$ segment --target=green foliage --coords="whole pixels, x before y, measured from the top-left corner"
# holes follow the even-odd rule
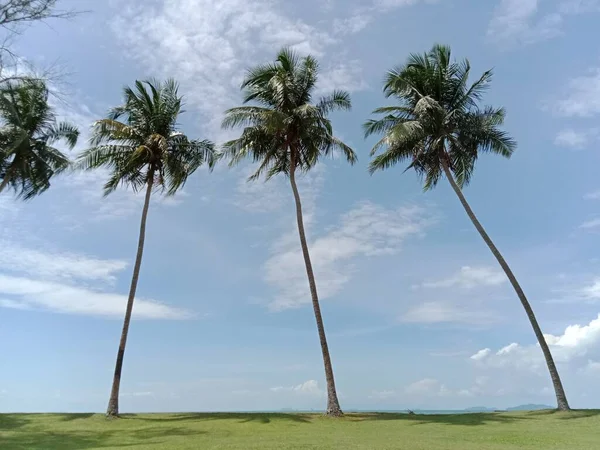
[[[428,190],[435,186],[443,173],[443,163],[447,164],[460,187],[469,184],[479,152],[491,152],[509,158],[517,145],[500,127],[504,123],[505,112],[503,108],[480,107],[479,103],[492,78],[492,71],[487,71],[469,87],[470,64],[468,60],[452,62],[450,47],[435,45],[429,53],[411,55],[405,64],[388,72],[384,87],[385,96],[398,99],[399,105],[376,109],[374,113],[384,117],[368,121],[364,126],[366,136],[373,134],[383,134],[382,139],[376,143],[371,153],[374,157],[370,165],[370,172],[385,169],[403,161],[409,161],[407,170],[412,168],[421,176],[425,178],[424,189]]]
[[[201,165],[206,164],[212,169],[216,161],[214,144],[207,140],[191,140],[177,129],[177,119],[182,110],[182,98],[178,93],[178,85],[173,79],[163,82],[153,81],[135,81],[135,88],[125,87],[124,92],[124,104],[110,110],[107,118],[97,121],[93,126],[91,146],[78,157],[78,167],[87,170],[105,167],[110,170],[110,177],[104,187],[105,195],[111,193],[120,185],[129,185],[135,192],[145,186],[152,176],[154,184],[162,188],[168,195],[172,195],[185,184],[189,176]]]
[[[71,150],[77,142],[79,132],[75,126],[66,122],[57,123],[54,112],[48,102],[49,92],[44,82],[40,80],[26,79],[17,83],[7,82],[0,91],[0,177],[2,181],[1,188],[11,187],[19,198],[28,199],[40,194],[50,187],[50,181],[53,176],[69,167],[69,159],[53,145],[62,139]]]
[[[564,412],[542,411],[523,413],[497,413],[442,415],[379,414],[375,413],[348,414],[343,418],[333,420],[318,414],[233,413],[124,415],[122,419],[108,420],[101,414],[0,414],[0,441],[2,448],[11,449],[67,450],[100,449],[189,450],[196,449],[217,450],[292,450],[504,450],[533,449],[554,450],[590,450],[598,448],[600,436],[600,410]]]
[[[331,95],[321,98],[313,104],[313,97],[318,77],[319,67],[317,61],[311,56],[301,58],[290,49],[282,49],[274,62],[249,69],[242,85],[245,104],[252,102],[257,106],[245,106],[229,109],[222,124],[224,128],[244,127],[241,137],[224,144],[223,152],[230,160],[231,166],[248,157],[261,164],[250,179],[255,179],[266,173],[267,179],[279,173],[288,174],[292,166],[301,171],[309,171],[322,156],[331,155],[334,150],[340,150],[351,164],[357,160],[353,150],[334,136],[331,123],[327,116],[331,112],[338,110],[348,110],[352,107],[349,94],[343,91],[334,91]]]

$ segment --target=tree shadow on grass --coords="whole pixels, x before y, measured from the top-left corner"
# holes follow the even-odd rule
[[[29,422],[26,415],[18,414],[0,414],[0,431],[11,431],[27,425]]]
[[[566,412],[556,410],[552,410],[534,411],[528,413],[528,416],[556,416],[556,418],[563,420],[570,420],[588,418],[593,417],[600,416],[600,410],[590,410],[573,410]]]
[[[22,431],[6,436],[0,436],[0,448],[15,450],[79,450],[103,448],[124,448],[136,446],[140,449],[145,445],[164,443],[168,437],[197,436],[207,432],[182,428],[165,428],[134,430],[115,430],[99,432],[87,431],[58,432],[46,431]]]
[[[360,421],[379,420],[414,422],[413,425],[432,424],[440,424],[470,426],[485,425],[489,423],[510,423],[528,419],[528,417],[517,415],[512,415],[500,413],[478,413],[456,414],[441,414],[437,415],[419,414],[378,413],[364,413],[362,414],[351,414],[346,417],[350,420]]]
[[[98,415],[94,413],[62,413],[60,414],[53,414],[53,416],[57,418],[61,421],[72,421],[82,419],[88,419],[92,417]]]
[[[256,422],[264,424],[268,424],[272,421],[288,421],[300,423],[311,423],[310,416],[303,414],[267,413],[184,413],[182,414],[173,414],[165,416],[152,417],[152,415],[138,415],[132,414],[122,415],[121,418],[126,419],[133,419],[143,421],[167,422],[190,421],[232,420],[237,420],[241,423]]]

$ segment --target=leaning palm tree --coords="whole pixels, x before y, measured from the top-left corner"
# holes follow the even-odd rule
[[[487,71],[469,87],[470,65],[468,61],[452,62],[450,47],[436,45],[429,53],[411,55],[405,65],[396,68],[387,74],[384,89],[386,97],[394,97],[399,101],[399,105],[380,108],[373,112],[384,116],[380,119],[368,121],[365,125],[366,136],[376,133],[383,133],[383,137],[374,147],[370,155],[376,155],[381,148],[385,150],[375,157],[370,164],[370,172],[388,168],[399,162],[409,161],[407,169],[414,169],[424,180],[424,191],[429,190],[436,186],[442,175],[446,177],[472,222],[506,274],[525,310],[546,360],[557,398],[558,410],[569,410],[567,399],[551,353],[531,306],[511,269],[475,215],[462,192],[462,188],[468,184],[472,176],[479,153],[492,153],[509,158],[516,147],[515,141],[500,128],[504,121],[505,113],[503,108],[480,107],[479,103],[492,78],[492,71]]]
[[[328,113],[335,110],[349,110],[351,106],[349,94],[338,90],[312,104],[319,69],[317,61],[311,56],[301,58],[290,49],[283,49],[278,54],[275,63],[257,66],[248,71],[242,85],[244,92],[244,103],[255,102],[254,106],[250,105],[229,109],[223,122],[223,128],[245,126],[241,137],[224,144],[224,154],[230,157],[230,166],[247,157],[260,164],[249,180],[255,180],[264,173],[268,179],[280,173],[289,178],[295,202],[298,230],[321,347],[325,370],[328,397],[326,414],[332,416],[342,415],[336,391],[333,370],[323,323],[315,280],[304,227],[301,200],[296,181],[296,172],[307,172],[316,165],[320,158],[339,150],[351,164],[357,160],[353,150],[334,136]]]
[[[164,82],[150,81],[136,81],[134,90],[127,86],[124,90],[124,104],[109,111],[108,118],[95,122],[89,148],[78,157],[78,166],[86,170],[104,167],[109,168],[110,176],[104,187],[105,196],[111,193],[120,185],[127,185],[136,192],[145,189],[145,197],[141,220],[138,247],[117,356],[107,415],[115,418],[119,412],[119,391],[124,354],[144,248],[146,222],[152,191],[157,188],[169,195],[173,195],[183,186],[190,175],[203,164],[207,164],[212,170],[215,160],[214,144],[206,140],[191,140],[178,130],[177,119],[182,110],[182,98],[178,93],[178,85],[173,79]]]
[[[43,80],[26,79],[16,83],[10,82],[3,86],[0,93],[0,194],[9,187],[15,192],[18,198],[29,199],[42,193],[50,187],[50,181],[53,176],[69,167],[69,159],[53,145],[63,140],[71,150],[75,146],[79,135],[78,129],[72,124],[65,122],[57,122],[55,113],[48,102],[49,92]]]

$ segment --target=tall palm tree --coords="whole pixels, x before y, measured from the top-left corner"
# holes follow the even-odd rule
[[[283,48],[278,54],[274,63],[256,66],[248,71],[242,85],[244,92],[244,104],[252,102],[256,104],[229,109],[223,122],[223,128],[244,127],[241,137],[224,144],[224,154],[230,156],[230,166],[247,157],[260,164],[249,180],[255,180],[265,173],[267,179],[280,173],[289,178],[295,202],[298,230],[321,347],[325,370],[328,398],[326,414],[332,416],[342,415],[336,391],[333,370],[323,323],[315,280],[304,227],[301,200],[296,181],[296,172],[306,172],[315,166],[320,158],[339,150],[352,165],[357,159],[352,149],[334,136],[331,123],[327,116],[331,112],[337,110],[349,110],[351,106],[349,93],[337,91],[312,103],[319,70],[318,62],[311,56],[301,58],[291,50]]]
[[[370,155],[375,156],[380,149],[385,150],[375,157],[370,164],[370,172],[388,168],[399,162],[409,161],[407,169],[413,169],[424,179],[424,191],[436,186],[442,175],[446,177],[475,227],[503,269],[525,310],[546,360],[557,398],[558,410],[569,410],[567,399],[551,353],[531,306],[511,269],[475,215],[461,189],[469,183],[475,167],[475,163],[480,153],[491,153],[510,158],[516,146],[515,141],[500,128],[504,121],[505,113],[503,108],[480,107],[479,103],[492,78],[492,71],[485,72],[479,79],[469,86],[470,65],[468,61],[452,62],[450,47],[435,45],[429,53],[411,55],[405,64],[388,72],[384,87],[386,97],[395,97],[400,104],[374,110],[375,114],[383,114],[382,118],[368,121],[365,125],[366,136],[376,133],[383,133],[383,137],[374,147]]]
[[[40,194],[50,187],[50,181],[53,176],[69,167],[69,159],[52,145],[62,140],[72,149],[76,144],[80,132],[75,126],[67,122],[57,122],[55,113],[48,102],[49,92],[43,81],[31,79],[15,83],[9,82],[0,91],[0,194],[7,188],[12,188],[19,198],[28,199]]]
[[[185,183],[188,177],[203,164],[207,164],[211,170],[216,160],[213,142],[205,140],[191,140],[178,130],[177,119],[182,110],[182,98],[178,93],[178,84],[170,79],[164,82],[153,81],[135,81],[135,90],[127,86],[124,90],[124,103],[110,111],[107,118],[98,121],[94,124],[90,147],[77,158],[79,167],[86,170],[107,167],[110,171],[110,176],[104,187],[104,192],[107,196],[120,185],[126,185],[137,191],[145,188],[145,197],[141,220],[137,252],[117,356],[110,398],[106,416],[115,417],[119,414],[119,391],[124,354],[144,248],[146,222],[152,191],[158,187],[168,195],[174,195]]]

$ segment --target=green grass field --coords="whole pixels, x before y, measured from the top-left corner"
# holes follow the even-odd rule
[[[352,414],[342,419],[329,419],[318,415],[302,414],[165,414],[127,415],[117,420],[108,420],[100,414],[0,414],[0,448],[8,450],[29,449],[59,450],[114,449],[257,449],[335,449],[478,450],[517,449],[558,450],[587,450],[600,449],[600,411],[585,410],[568,413],[545,411],[521,413],[496,413],[456,415]]]

